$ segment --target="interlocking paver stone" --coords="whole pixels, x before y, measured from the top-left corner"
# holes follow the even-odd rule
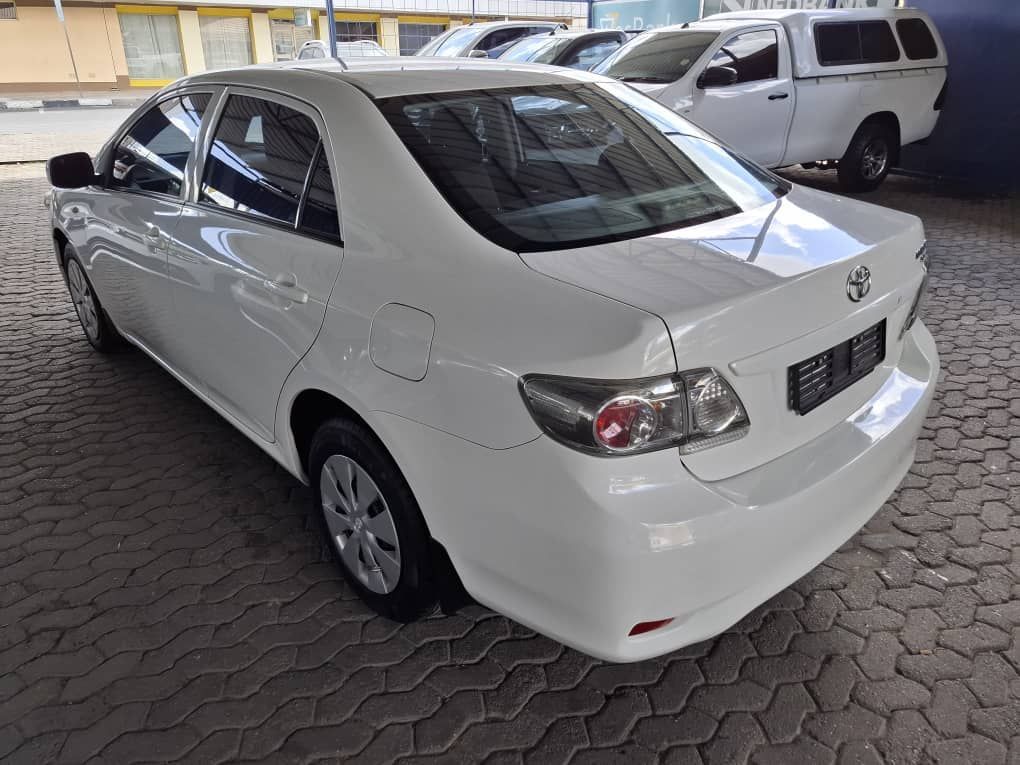
[[[338,577],[306,512],[309,493],[141,353],[96,356],[84,341],[54,263],[40,200],[45,189],[41,165],[0,166],[0,494],[0,758],[5,762],[165,761],[210,763],[262,758],[278,762],[524,762],[1020,763],[1020,250],[1020,199],[956,196],[921,181],[893,177],[870,201],[919,214],[925,221],[934,266],[925,317],[942,353],[943,375],[909,476],[864,530],[816,570],[716,639],[653,661],[609,667],[476,606],[402,627],[373,616]],[[831,177],[793,172],[794,177],[832,190]]]

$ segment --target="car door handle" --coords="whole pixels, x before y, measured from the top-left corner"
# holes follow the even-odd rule
[[[297,285],[294,279],[286,277],[282,277],[275,280],[265,279],[263,285],[267,291],[281,298],[294,302],[303,304],[308,302],[308,295],[307,291]]]
[[[145,232],[144,234],[145,238],[158,241],[161,236],[160,228],[154,224],[150,223],[145,223]]]
[[[768,96],[769,101],[785,99],[788,97],[788,93],[774,93]]]

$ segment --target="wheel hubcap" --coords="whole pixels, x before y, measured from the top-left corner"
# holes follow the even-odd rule
[[[68,279],[69,289],[76,313],[82,326],[88,337],[92,340],[96,340],[99,332],[99,326],[98,313],[90,286],[76,260],[71,260],[68,267]]]
[[[888,149],[884,141],[874,141],[869,143],[864,152],[862,162],[862,174],[869,180],[873,180],[881,176],[885,169],[888,162]]]
[[[346,569],[371,591],[381,594],[389,593],[395,588],[400,578],[401,564],[399,541],[390,509],[374,481],[358,463],[344,455],[333,455],[324,462],[320,477],[320,491],[323,510],[331,538]]]

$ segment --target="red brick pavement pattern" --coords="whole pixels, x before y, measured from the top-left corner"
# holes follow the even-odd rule
[[[0,183],[0,569],[0,759],[7,763],[307,761],[381,762],[776,763],[1020,763],[1020,495],[1020,204],[1014,199],[953,198],[915,181],[894,178],[871,200],[923,216],[935,265],[926,316],[942,352],[944,374],[910,475],[862,532],[815,571],[718,638],[652,661],[617,667],[592,660],[479,607],[401,627],[370,615],[325,560],[305,489],[139,352],[100,357],[85,343],[55,266],[39,201],[44,181],[20,177]],[[832,188],[827,176],[804,175],[824,188]]]

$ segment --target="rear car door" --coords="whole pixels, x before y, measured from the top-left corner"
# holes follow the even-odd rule
[[[762,165],[775,166],[783,159],[795,98],[788,44],[781,27],[773,26],[744,32],[725,38],[711,57],[708,67],[729,67],[737,72],[737,82],[727,86],[704,87],[699,79],[694,90],[691,120]]]
[[[182,214],[169,253],[179,351],[188,375],[216,402],[262,439],[274,439],[276,404],[285,379],[313,342],[323,322],[326,304],[343,258],[338,208],[330,163],[332,155],[321,118],[311,106],[287,97],[255,89],[229,87],[219,102],[202,139],[203,161],[196,171],[196,186]]]
[[[167,336],[172,317],[170,292],[166,277],[167,245],[180,214],[186,168],[193,151],[203,116],[213,97],[213,92],[178,92],[147,108],[115,141],[105,158],[105,185],[91,198],[91,213],[86,220],[88,251],[82,254],[89,266],[91,278],[110,316],[118,328],[162,358],[168,349]]]

